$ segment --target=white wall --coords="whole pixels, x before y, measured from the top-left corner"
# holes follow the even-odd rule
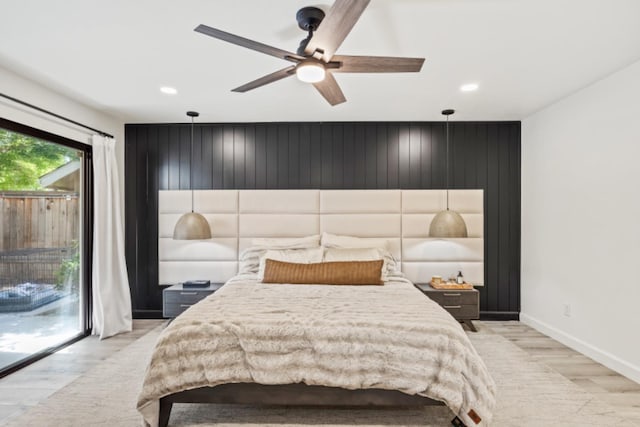
[[[526,323],[640,383],[640,61],[524,119],[522,123],[522,261],[521,320]],[[570,316],[564,314],[565,304],[569,305]]]
[[[124,125],[122,121],[66,97],[34,82],[26,79],[0,66],[0,92],[105,132],[114,136],[116,140],[120,182],[121,198],[121,216],[124,209]],[[91,132],[19,105],[0,97],[0,117],[62,136],[80,142],[90,144],[90,136]]]

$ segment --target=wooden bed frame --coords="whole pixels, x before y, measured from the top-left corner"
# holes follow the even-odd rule
[[[224,384],[213,387],[203,387],[171,394],[160,399],[159,427],[167,427],[173,403],[210,403],[233,404],[269,405],[314,406],[428,406],[445,405],[442,402],[417,395],[409,395],[396,390],[367,389],[349,390],[335,387],[311,386],[305,384],[267,385],[251,383],[237,383],[233,384]]]

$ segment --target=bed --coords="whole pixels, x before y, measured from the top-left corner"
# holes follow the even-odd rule
[[[224,235],[224,225],[219,230],[218,245],[236,244],[235,260],[205,260],[190,249],[202,254],[202,241],[193,249],[181,242],[162,240],[175,212],[160,211],[160,258],[165,277],[175,277],[178,265],[196,271],[208,268],[213,263],[236,263],[233,275],[219,291],[189,309],[170,324],[161,334],[148,369],[137,406],[148,426],[167,425],[172,404],[178,402],[200,402],[286,404],[411,405],[446,404],[461,421],[468,425],[485,425],[490,422],[495,392],[493,381],[459,324],[447,313],[426,297],[399,273],[400,269],[414,272],[432,269],[439,262],[447,265],[479,262],[463,250],[478,243],[465,241],[459,261],[432,257],[423,245],[424,261],[416,260],[417,237],[412,236],[411,216],[424,217],[424,212],[416,212],[410,196],[424,196],[415,192],[403,197],[404,190],[377,192],[334,192],[325,197],[317,190],[307,190],[301,199],[316,200],[318,206],[300,207],[300,192],[266,192],[270,201],[283,197],[279,203],[264,204],[263,192],[237,192],[235,219],[232,213],[212,214],[209,218],[212,226],[231,223],[234,236]],[[342,224],[361,235],[375,223],[375,236],[365,235],[366,246],[386,241],[393,265],[385,262],[384,285],[344,286],[261,283],[261,273],[247,266],[246,254],[266,248],[251,246],[258,239],[282,233],[289,237],[304,235],[309,228],[343,231]],[[272,211],[273,218],[263,212],[260,227],[254,222],[255,208]],[[340,202],[339,212],[331,212],[331,203],[321,203],[333,199]],[[345,200],[355,200],[358,208],[345,206]],[[390,198],[399,200],[399,207],[388,203]],[[287,214],[273,212],[286,206]],[[208,277],[215,280],[219,270]],[[219,258],[224,249],[212,255]],[[292,215],[291,209],[304,211]],[[214,206],[210,201],[201,206]]]

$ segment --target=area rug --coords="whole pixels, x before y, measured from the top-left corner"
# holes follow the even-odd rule
[[[611,408],[549,368],[532,360],[527,354],[503,337],[493,333],[487,328],[481,328],[478,333],[469,333],[474,346],[485,361],[498,386],[498,403],[492,426],[525,427],[563,426],[568,427],[637,426],[619,416]],[[85,427],[89,426],[130,427],[141,425],[141,419],[134,408],[147,362],[161,326],[146,334],[50,397],[44,402],[8,423],[10,427],[36,426],[41,427]],[[262,407],[230,405],[175,404],[170,421],[170,427],[218,427],[269,426],[306,427],[316,425],[332,427],[351,426],[365,427],[382,426],[449,426],[454,415],[445,407],[378,409],[286,407]]]

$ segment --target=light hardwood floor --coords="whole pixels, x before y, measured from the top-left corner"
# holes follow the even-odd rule
[[[598,398],[612,406],[618,414],[622,415],[640,425],[640,384],[629,379],[556,341],[528,326],[516,321],[507,322],[479,322],[482,326],[506,338],[529,354],[533,359],[553,369],[583,389],[593,394]]]
[[[133,332],[101,341],[94,337],[87,338],[14,374],[0,380],[0,425],[42,401],[80,376],[85,372],[163,322],[159,320],[135,320]],[[495,333],[503,336],[528,353],[532,358],[556,371],[587,391],[611,405],[620,414],[640,425],[640,385],[626,378],[519,322],[485,322],[476,322],[478,327],[486,332]]]

